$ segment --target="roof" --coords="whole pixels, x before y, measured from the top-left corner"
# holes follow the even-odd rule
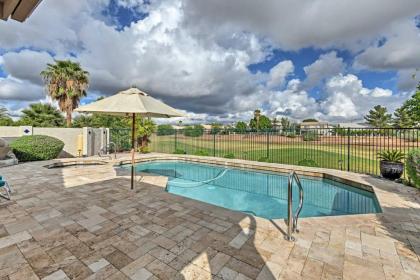
[[[313,125],[328,125],[328,123],[326,122],[303,122],[300,124],[305,126]]]
[[[7,21],[9,17],[20,22],[25,21],[39,4],[43,0],[0,0],[0,18]]]

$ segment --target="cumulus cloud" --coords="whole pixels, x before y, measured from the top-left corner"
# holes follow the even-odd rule
[[[53,58],[46,52],[41,52],[29,50],[23,50],[19,52],[9,52],[5,53],[2,57],[2,62],[0,62],[4,69],[7,73],[15,78],[22,80],[26,80],[32,83],[40,85],[42,81],[40,74],[41,71],[45,69],[47,63],[53,63]]]
[[[371,41],[371,36],[375,35],[401,19],[414,16],[420,11],[420,2],[416,0],[395,1],[391,0],[343,0],[339,2],[332,0],[297,1],[289,0],[280,1],[276,0],[257,1],[253,0],[233,0],[229,1],[221,0],[185,0],[185,9],[188,14],[188,21],[190,27],[211,32],[216,29],[225,29],[244,30],[257,33],[270,38],[279,48],[297,50],[304,47],[319,46],[323,47],[340,46],[345,46],[353,48],[359,47]]]
[[[366,68],[380,70],[409,69],[420,67],[420,31],[412,18],[411,20],[407,20],[393,26],[390,31],[387,32],[384,43],[369,47],[356,57],[355,64],[356,67]]]
[[[275,87],[282,86],[286,80],[287,76],[294,72],[294,66],[292,61],[288,60],[280,62],[277,65],[272,68],[271,69],[269,73],[269,79],[267,84],[269,88]]]
[[[306,75],[306,79],[303,83],[303,87],[309,89],[317,85],[325,79],[333,76],[343,72],[345,68],[345,64],[342,58],[337,57],[337,52],[333,51],[328,53],[320,55],[319,59],[313,63],[303,68]]]
[[[164,0],[146,1],[125,0],[113,1],[127,8],[147,12],[148,16],[121,29],[113,25],[113,20],[105,18],[102,12],[109,4],[109,0],[63,1],[44,1],[24,25],[13,21],[0,22],[0,42],[1,48],[0,65],[8,77],[0,78],[0,100],[13,110],[30,102],[42,99],[45,95],[39,75],[45,64],[55,59],[69,58],[80,62],[90,74],[90,95],[109,95],[133,85],[137,86],[175,107],[185,110],[192,121],[199,120],[219,121],[249,118],[256,107],[271,115],[282,114],[298,119],[313,117],[324,119],[360,117],[367,107],[376,102],[385,104],[398,103],[402,96],[385,89],[366,89],[356,76],[337,75],[346,71],[343,59],[334,51],[322,55],[313,63],[303,68],[307,78],[302,81],[295,79],[288,81],[289,77],[296,77],[294,62],[285,59],[266,72],[253,73],[248,69],[249,65],[266,61],[272,54],[274,48],[297,50],[303,47],[321,48],[330,46],[351,48],[374,41],[372,36],[414,14],[420,3],[415,0],[406,0],[404,6],[391,0],[355,1],[346,0],[338,6],[332,0],[307,2],[297,1],[278,1],[270,0],[262,2],[247,0],[219,1]],[[322,101],[311,96],[310,88],[328,81]]]
[[[5,105],[13,100],[26,101],[40,100],[45,94],[42,87],[38,85],[27,83],[23,81],[9,76],[5,78],[0,78],[0,97],[1,103],[6,103]]]

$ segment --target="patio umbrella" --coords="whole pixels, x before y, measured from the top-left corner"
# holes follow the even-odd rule
[[[170,118],[171,117],[183,117],[184,114],[169,106],[155,99],[144,92],[136,88],[130,88],[114,95],[77,108],[75,111],[80,112],[100,113],[105,114],[121,116],[132,116],[132,149],[131,151],[132,155],[131,178],[131,189],[134,189],[134,176],[135,136],[135,129],[136,115],[143,117]]]

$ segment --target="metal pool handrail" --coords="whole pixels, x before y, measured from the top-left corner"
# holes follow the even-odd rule
[[[286,238],[289,241],[293,241],[295,240],[293,236],[292,235],[293,232],[299,232],[297,228],[297,224],[299,216],[303,206],[303,198],[304,192],[299,178],[295,171],[293,171],[289,174],[288,179],[288,217],[287,222],[288,226],[288,230]],[[299,205],[296,211],[296,213],[293,217],[293,209],[292,192],[293,180],[295,180],[299,188]]]

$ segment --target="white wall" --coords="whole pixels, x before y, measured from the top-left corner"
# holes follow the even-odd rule
[[[98,151],[108,143],[108,137],[109,129],[77,128],[59,128],[25,127],[0,127],[0,137],[9,141],[25,135],[45,135],[57,138],[63,141],[65,145],[63,149],[63,153],[59,157],[77,157],[79,153],[77,145],[78,137],[81,134],[83,138],[83,148],[81,152],[83,156],[90,156],[98,154]]]

